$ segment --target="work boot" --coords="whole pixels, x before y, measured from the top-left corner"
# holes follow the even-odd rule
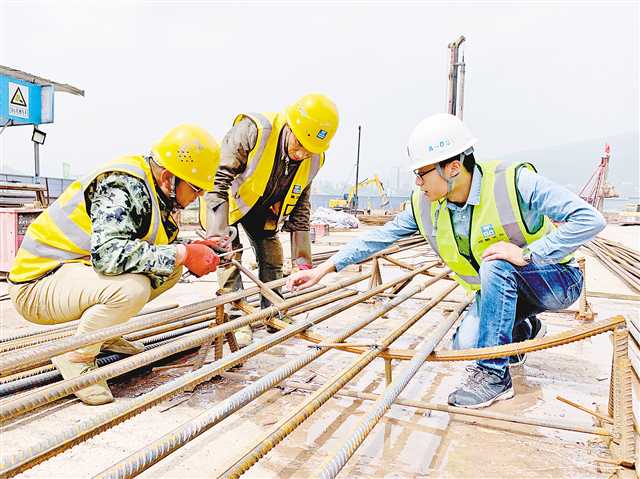
[[[250,325],[245,325],[236,330],[235,331],[235,337],[239,348],[243,348],[251,344],[253,340],[252,330]]]
[[[129,341],[120,336],[121,337],[112,338],[104,342],[101,347],[101,351],[106,352],[111,352],[129,355],[137,354],[144,351],[145,347],[143,343],[139,341]]]
[[[467,366],[468,377],[460,387],[449,395],[448,400],[448,404],[455,406],[475,409],[485,407],[490,405],[494,402],[500,400],[509,399],[514,396],[514,391],[509,370],[507,369],[502,377],[498,373],[478,365]]]
[[[515,343],[531,339],[536,339],[544,337],[547,331],[547,325],[544,323],[535,316],[531,316],[523,321],[514,329],[513,333],[512,342]],[[509,357],[509,365],[513,367],[516,366],[520,366],[524,364],[526,360],[526,353],[519,353]]]
[[[276,319],[279,319],[284,322],[290,325],[294,323],[293,319],[288,315],[284,314],[279,315],[281,316],[275,316]],[[279,331],[279,329],[268,324],[266,326],[267,332],[271,334],[275,333]]]
[[[67,355],[62,355],[51,358],[51,361],[66,381],[93,371],[97,368],[95,358],[90,361],[84,362],[72,362]],[[75,392],[75,394],[84,404],[91,405],[100,405],[112,402],[114,398],[105,380],[104,380]]]

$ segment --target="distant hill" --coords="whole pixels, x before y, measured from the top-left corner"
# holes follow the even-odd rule
[[[640,195],[640,157],[638,144],[639,140],[638,133],[631,132],[623,134],[542,148],[522,151],[504,155],[500,159],[511,161],[527,161],[533,163],[540,173],[574,191],[578,192],[588,180],[600,162],[604,149],[604,144],[608,142],[611,146],[611,158],[608,178],[622,197],[636,197]]]

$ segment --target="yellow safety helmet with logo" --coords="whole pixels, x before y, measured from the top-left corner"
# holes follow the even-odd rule
[[[311,93],[304,96],[286,108],[285,113],[287,122],[294,135],[307,151],[318,154],[324,152],[330,147],[330,142],[338,128],[339,118],[336,106],[327,96],[317,93]]]
[[[214,183],[214,178],[220,162],[220,147],[215,138],[204,129],[196,125],[184,124],[172,129],[157,143],[152,148],[152,153],[155,161],[161,166],[177,177],[205,191],[213,191]]]

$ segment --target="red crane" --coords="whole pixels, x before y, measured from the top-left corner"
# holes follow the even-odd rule
[[[619,196],[612,185],[607,182],[607,178],[610,156],[610,145],[605,143],[605,149],[599,165],[594,172],[588,181],[581,190],[579,194],[580,197],[600,211],[602,211],[604,200],[606,198],[611,198]]]

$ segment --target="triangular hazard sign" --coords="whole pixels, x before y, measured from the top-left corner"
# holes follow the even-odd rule
[[[19,106],[26,107],[27,105],[20,88],[18,87],[10,101],[10,103]]]

